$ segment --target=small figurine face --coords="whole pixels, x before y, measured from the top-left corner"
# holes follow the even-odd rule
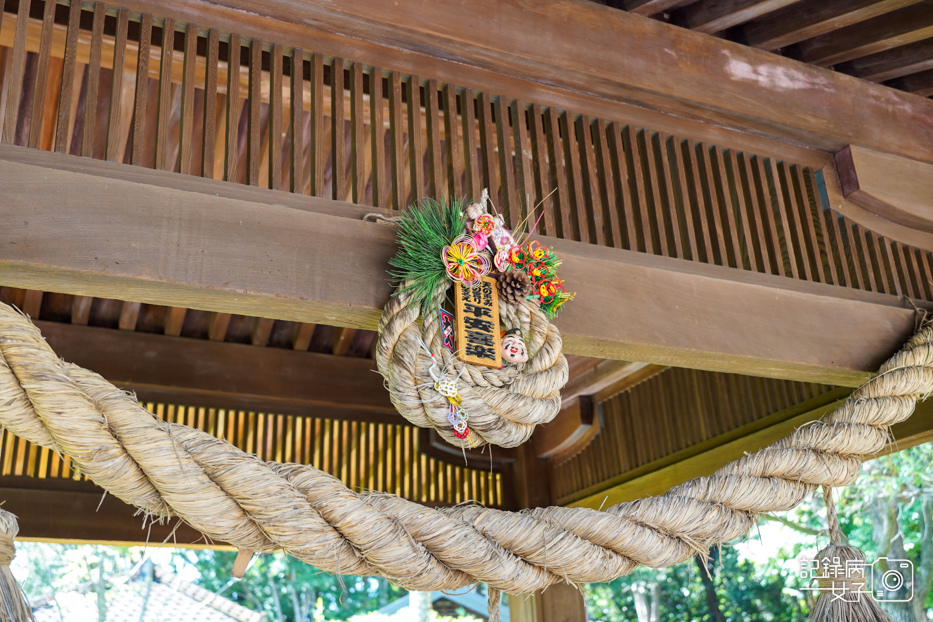
[[[527,350],[520,331],[516,329],[505,332],[501,344],[502,357],[507,363],[517,364],[527,362],[528,358]]]

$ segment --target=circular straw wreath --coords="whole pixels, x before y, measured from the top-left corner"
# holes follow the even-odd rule
[[[399,226],[400,251],[391,264],[398,269],[392,274],[401,279],[395,293],[384,308],[378,327],[376,358],[378,370],[384,376],[393,404],[406,419],[417,426],[434,428],[447,441],[458,446],[465,443],[457,437],[450,421],[448,400],[434,388],[435,373],[455,382],[464,410],[468,412],[473,446],[492,444],[504,447],[516,447],[529,439],[536,426],[551,421],[561,409],[560,390],[568,380],[568,365],[563,353],[560,333],[534,300],[512,303],[499,298],[500,330],[521,329],[530,360],[522,365],[507,365],[497,370],[462,362],[442,345],[440,312],[452,283],[437,250],[461,239],[466,220],[458,200],[447,204],[424,199],[393,221]]]

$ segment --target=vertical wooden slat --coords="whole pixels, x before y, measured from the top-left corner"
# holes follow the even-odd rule
[[[424,89],[425,98],[427,145],[428,181],[428,195],[439,198],[448,192],[445,186],[443,177],[444,169],[442,163],[442,141],[439,102],[439,94],[437,80],[431,79],[426,82]]]
[[[785,258],[786,253],[781,244],[781,233],[775,215],[775,210],[771,200],[768,178],[768,166],[763,157],[755,156],[753,170],[756,181],[756,187],[760,201],[760,206],[766,216],[765,221],[769,229],[772,254],[776,269],[775,274],[787,276],[788,268]]]
[[[512,154],[509,118],[509,107],[504,97],[500,96],[495,99],[495,118],[498,147],[499,174],[504,188],[500,195],[505,203],[500,210],[504,213],[508,212],[508,219],[511,227],[515,229],[522,218],[516,186],[515,171],[515,160]],[[522,151],[519,144],[515,152],[520,156]]]
[[[555,209],[556,236],[568,239],[572,238],[571,210],[567,184],[566,170],[563,161],[563,150],[560,135],[560,123],[557,110],[550,106],[544,113],[545,131],[547,135],[550,183],[551,187],[557,187],[554,203]]]
[[[757,202],[757,196],[754,190],[754,183],[748,167],[748,159],[746,154],[739,154],[734,150],[730,150],[730,161],[740,209],[744,216],[743,219],[748,255],[751,269],[760,272],[767,272],[768,257],[760,207]]]
[[[290,60],[290,100],[289,133],[290,138],[289,153],[289,186],[290,192],[299,193],[303,191],[304,185],[304,168],[302,164],[304,149],[303,141],[304,135],[304,115],[303,111],[304,79],[304,51],[298,48],[293,48]]]
[[[515,184],[518,197],[520,218],[528,218],[527,232],[537,219],[537,215],[531,215],[536,206],[535,197],[539,201],[544,198],[543,194],[536,194],[533,173],[533,167],[534,153],[531,149],[528,127],[526,121],[526,107],[523,101],[517,100],[512,102],[510,108],[515,159]]]
[[[556,228],[554,212],[554,206],[559,199],[551,195],[552,189],[549,172],[547,142],[544,127],[544,120],[540,105],[532,104],[528,112],[534,180],[534,192],[540,204],[540,209],[543,216],[543,234],[550,236],[556,236]],[[530,180],[526,179],[526,193],[530,185]],[[540,214],[535,213],[534,219],[536,220]],[[531,206],[530,202],[527,206],[530,212]]]
[[[182,94],[179,136],[179,157],[177,171],[183,174],[192,174],[192,147],[194,122],[195,72],[197,57],[198,30],[196,24],[188,24],[185,33],[182,85]]]
[[[147,13],[142,15],[140,26],[140,40],[138,49],[133,121],[131,132],[132,149],[130,163],[137,166],[142,166],[145,154],[149,74],[149,67],[151,52],[152,24],[152,15]]]
[[[610,158],[615,184],[616,204],[613,209],[620,221],[620,241],[621,247],[630,250],[636,249],[638,236],[634,215],[633,198],[634,191],[629,172],[628,156],[626,152],[622,135],[625,130],[615,123],[607,125],[607,136]]]
[[[217,107],[219,48],[219,32],[215,29],[210,29],[207,36],[206,67],[204,94],[204,109],[202,155],[202,177],[213,178],[215,174],[214,168],[216,135]]]
[[[385,207],[390,205],[390,199],[386,184],[385,149],[385,126],[383,98],[383,77],[381,68],[374,67],[369,75],[370,109],[370,123],[372,134],[371,144],[372,156],[372,179],[371,184],[374,206]]]
[[[666,203],[664,211],[669,222],[669,236],[673,239],[674,256],[678,258],[685,258],[683,243],[683,229],[674,190],[674,177],[669,156],[668,144],[673,138],[659,133],[653,142],[653,146],[656,152],[655,158],[660,160],[660,172],[659,177],[666,191],[665,195]]]
[[[344,115],[344,63],[342,59],[335,58],[331,67],[331,109],[332,129],[331,133],[332,199],[344,201],[347,195],[346,162],[346,131]]]
[[[141,307],[141,303],[137,302],[124,302],[122,308],[118,324],[118,329],[123,330],[134,331],[136,327]]]
[[[560,128],[562,135],[562,142],[564,153],[565,168],[569,183],[569,195],[572,214],[571,223],[572,234],[564,233],[563,237],[588,243],[590,239],[587,222],[585,201],[583,197],[580,157],[577,136],[577,125],[572,113],[565,111],[560,114]]]
[[[52,43],[52,32],[55,8],[57,3],[53,0],[46,0],[44,7],[42,25],[40,33],[40,43],[35,82],[35,92],[32,104],[31,118],[29,125],[28,146],[32,148],[39,148],[42,130],[45,107],[46,84],[48,79],[49,61]],[[68,84],[69,89],[73,85]]]
[[[743,268],[744,264],[738,229],[736,214],[736,209],[732,202],[732,195],[730,191],[726,166],[726,157],[720,147],[714,146],[708,153],[715,183],[715,187],[710,187],[711,194],[716,194],[716,200],[719,204],[719,209],[724,213],[723,226],[727,228],[723,230],[723,235],[732,242],[729,246],[732,258],[732,267]]]
[[[247,179],[248,185],[259,185],[261,158],[262,127],[261,122],[262,87],[262,42],[254,37],[250,42],[249,49],[248,88],[247,146]]]
[[[787,162],[782,161],[777,168],[774,178],[779,199],[783,199],[785,208],[784,214],[787,224],[785,230],[789,235],[786,242],[793,250],[797,257],[798,273],[803,280],[814,280],[814,275],[812,271],[812,263],[803,224],[798,198],[793,186],[792,174]]]
[[[498,174],[496,157],[495,130],[492,105],[489,94],[485,92],[480,92],[477,99],[477,121],[479,125],[480,137],[481,168],[483,183],[489,191],[489,197],[495,208],[507,220],[507,225],[512,226],[513,223],[509,222],[509,215],[504,211],[500,195]]]
[[[645,176],[645,187],[651,189],[649,200],[649,220],[652,236],[656,237],[660,254],[664,256],[670,256],[669,241],[666,224],[664,218],[664,211],[661,194],[664,181],[662,181],[655,151],[656,134],[646,131],[641,132],[638,144],[643,172]]]
[[[389,76],[390,153],[391,157],[391,192],[393,209],[399,210],[403,208],[405,199],[403,175],[403,164],[405,160],[404,141],[404,126],[402,120],[402,92],[401,77],[398,71],[392,71]]]
[[[237,176],[239,152],[239,138],[240,100],[239,94],[240,74],[241,44],[240,36],[234,33],[230,35],[228,50],[228,63],[226,106],[225,161],[224,180],[229,181],[236,181]]]
[[[171,108],[170,100],[172,85],[172,66],[174,50],[174,35],[175,23],[172,18],[166,18],[163,26],[163,30],[160,63],[159,92],[157,116],[155,169],[164,170],[169,170],[170,166],[169,157],[169,128]]]
[[[819,282],[824,283],[828,282],[824,267],[814,215],[807,187],[806,173],[797,164],[786,168],[793,183],[791,189],[796,199],[807,247],[809,251],[812,274],[813,278]]]
[[[2,138],[3,143],[14,143],[19,120],[20,101],[24,79],[26,56],[26,38],[31,0],[21,0],[19,3],[10,68],[9,87],[6,92],[5,114]]]
[[[705,182],[704,187],[705,197],[704,202],[707,215],[707,221],[711,228],[711,234],[715,234],[716,244],[714,251],[718,249],[718,256],[716,261],[718,265],[736,267],[734,254],[730,253],[726,245],[728,232],[724,229],[720,202],[716,190],[717,186],[714,176],[714,169],[717,159],[715,152],[707,145],[700,143],[696,146],[698,150],[698,161],[703,168]]]
[[[270,98],[268,124],[269,140],[269,174],[268,187],[277,190],[282,188],[283,175],[282,160],[282,128],[283,102],[282,98],[283,84],[283,47],[279,44],[273,44],[270,51]]]
[[[612,161],[608,139],[609,126],[604,119],[596,119],[596,130],[594,134],[594,149],[597,155],[597,167],[604,214],[610,223],[607,232],[609,234],[608,245],[618,248],[623,248],[622,244],[620,220],[616,194],[616,182],[614,178],[614,171],[617,170]]]
[[[165,324],[164,333],[169,336],[179,336],[181,333],[186,315],[187,310],[185,308],[175,307],[168,308],[169,309]]]
[[[78,37],[80,25],[81,2],[72,2],[69,6],[69,16],[65,44],[61,91],[58,103],[58,110],[55,140],[55,151],[64,153],[68,151],[69,125],[72,104]],[[94,100],[95,104],[93,108],[85,107],[85,123],[87,123],[87,117],[96,114],[96,88],[95,84]],[[92,112],[88,116],[88,111]]]
[[[455,86],[449,83],[443,88],[444,118],[446,141],[445,145],[446,149],[447,166],[448,191],[452,197],[462,197],[462,184],[461,179],[464,173],[464,152],[457,120],[457,104],[458,98]]]
[[[464,191],[468,203],[479,199],[482,189],[480,179],[480,170],[476,140],[475,95],[473,89],[464,89],[461,95],[461,115],[463,134],[464,162],[465,170],[465,184]]]
[[[350,69],[351,87],[350,85],[351,101],[351,149],[352,171],[352,202],[362,204],[365,199],[367,179],[366,168],[366,149],[365,118],[363,110],[363,80],[364,74],[362,64],[353,62]]]
[[[667,149],[673,154],[672,166],[677,170],[678,193],[685,232],[691,261],[702,261],[701,255],[705,255],[705,249],[701,247],[702,239],[698,234],[699,223],[695,219],[695,210],[691,200],[687,180],[686,167],[690,160],[685,161],[683,155],[683,140],[672,136]]]
[[[879,292],[880,290],[876,281],[875,271],[873,267],[871,259],[868,254],[868,248],[863,235],[859,226],[855,224],[851,224],[848,228],[849,239],[855,250],[851,253],[857,267],[861,271],[862,281],[870,291]]]
[[[95,152],[97,111],[98,105],[103,31],[106,13],[106,6],[99,2],[94,5],[94,10],[89,55],[86,93],[81,155],[85,157],[95,157]]]
[[[651,227],[648,209],[648,202],[641,153],[639,135],[636,129],[630,126],[626,126],[623,131],[623,144],[626,154],[627,165],[631,168],[629,172],[629,177],[633,189],[632,193],[633,201],[637,203],[632,213],[640,224],[636,229],[638,234],[639,244],[631,249],[652,254],[657,254]]]
[[[588,232],[588,240],[600,245],[606,245],[605,226],[596,166],[596,156],[592,137],[593,121],[586,115],[581,115],[576,124],[577,138],[582,168],[581,173],[581,182],[584,200],[578,213],[578,218],[583,214],[583,220],[580,225],[582,232],[585,228]]]
[[[268,342],[274,324],[274,320],[270,318],[257,318],[251,333],[251,344],[257,346],[265,346]]]
[[[780,221],[783,234],[783,244],[781,247],[782,254],[786,254],[790,269],[790,275],[794,278],[800,278],[796,252],[792,239],[788,210],[785,204],[784,196],[781,187],[777,161],[773,159],[769,159],[770,171],[775,189],[774,195],[774,199],[777,209],[777,216]]]
[[[410,195],[409,202],[413,203],[424,194],[424,147],[422,137],[421,104],[421,91],[419,78],[411,75],[406,82],[408,135],[408,151],[410,186]]]

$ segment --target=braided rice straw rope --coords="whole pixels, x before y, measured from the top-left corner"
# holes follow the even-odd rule
[[[434,389],[430,369],[435,359],[447,378],[456,379],[458,391],[463,399],[463,407],[469,414],[469,427],[482,441],[477,445],[493,444],[505,447],[516,447],[529,439],[536,426],[551,421],[561,409],[560,389],[568,380],[568,364],[562,353],[562,341],[558,329],[551,324],[535,303],[524,301],[517,306],[499,299],[500,319],[504,329],[521,328],[530,359],[525,368],[509,365],[499,369],[491,369],[461,362],[442,346],[441,327],[438,312],[446,296],[447,285],[440,286],[424,307],[435,311],[424,314],[420,328],[418,322],[421,311],[405,290],[407,283],[403,283],[385,307],[379,323],[376,356],[378,370],[385,378],[393,404],[406,419],[420,427],[434,427],[445,440],[458,447],[465,443],[456,437],[448,418],[448,401]]]
[[[133,398],[91,372],[59,360],[29,320],[5,305],[0,308],[0,423],[16,435],[71,457],[77,467],[108,491],[155,520],[177,516],[212,539],[258,553],[282,550],[327,572],[382,576],[410,590],[452,590],[482,581],[495,590],[521,595],[559,583],[605,582],[633,571],[640,564],[652,567],[670,566],[748,532],[758,513],[790,510],[820,485],[843,486],[856,478],[862,457],[880,451],[888,441],[888,426],[909,418],[917,399],[933,389],[933,328],[924,328],[872,378],[829,416],[756,453],[747,455],[710,476],[692,480],[660,496],[619,504],[602,511],[583,508],[547,507],[514,513],[474,506],[433,509],[384,493],[354,493],[335,478],[310,466],[265,462],[199,430],[163,421],[144,410]]]

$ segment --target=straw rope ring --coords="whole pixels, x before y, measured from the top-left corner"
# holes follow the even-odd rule
[[[434,386],[438,368],[444,378],[438,385],[448,392],[452,382],[462,400],[463,409],[469,412],[469,425],[474,446],[492,444],[504,447],[516,447],[529,439],[536,426],[551,421],[561,409],[560,389],[568,380],[568,364],[563,354],[560,332],[531,300],[513,304],[499,299],[500,322],[504,330],[519,328],[524,336],[529,356],[528,363],[491,369],[462,362],[442,345],[441,324],[438,312],[422,314],[420,307],[406,291],[407,283],[402,283],[384,309],[379,323],[376,356],[378,370],[385,378],[392,402],[401,414],[414,425],[434,428],[446,441],[458,446],[463,444],[449,418],[448,399]],[[423,308],[440,309],[450,284],[439,285]]]

